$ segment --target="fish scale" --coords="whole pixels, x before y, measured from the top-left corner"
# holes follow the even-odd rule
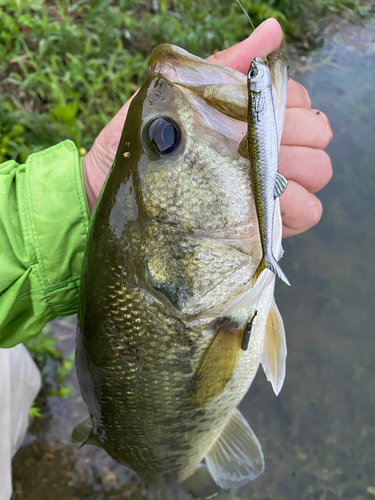
[[[273,350],[284,344],[282,321],[274,314],[273,331],[267,330],[269,312],[276,307],[273,303],[274,276],[268,270],[252,285],[253,276],[261,257],[261,251],[249,165],[237,149],[247,130],[242,111],[238,120],[236,113],[246,105],[246,76],[197,58],[176,47],[165,45],[156,49],[151,56],[149,77],[131,103],[114,164],[93,214],[81,281],[76,363],[81,390],[90,413],[89,424],[77,428],[78,441],[99,444],[116,460],[131,467],[149,484],[183,481],[200,471],[199,464],[205,457],[209,472],[216,484],[223,488],[239,486],[258,476],[264,467],[260,446],[253,432],[236,408],[248,389],[263,357],[271,383],[275,383],[274,364],[268,363],[264,345]],[[275,227],[275,252],[281,256],[281,218],[276,210]],[[241,349],[245,327],[256,313],[247,350]],[[272,359],[278,359],[282,369],[285,362],[284,352],[275,352]],[[201,85],[209,86],[215,84],[215,92],[206,92]],[[280,342],[273,341],[277,334],[282,336]],[[224,84],[216,86],[221,76]],[[182,77],[188,79],[182,86]]]
[[[123,419],[124,414],[129,415],[129,408],[136,414],[141,406],[143,419],[153,424],[155,420],[170,416],[178,421],[178,401],[182,391],[183,380],[190,378],[179,367],[175,360],[180,360],[179,349],[182,344],[185,354],[187,344],[191,344],[190,337],[181,336],[180,341],[176,341],[176,325],[170,325],[170,329],[165,327],[174,321],[163,317],[155,307],[144,303],[141,296],[131,292],[117,281],[116,290],[121,297],[120,304],[126,305],[127,302],[131,304],[131,319],[116,315],[117,303],[110,302],[103,312],[104,317],[111,318],[111,331],[126,332],[126,345],[122,333],[107,335],[109,355],[112,365],[111,373],[103,377],[102,385],[106,386],[104,393],[100,400],[101,410],[101,424],[105,423],[106,434],[108,441],[118,441],[116,455],[131,448],[134,458],[126,460],[135,468],[139,468],[145,454],[146,438],[142,439],[139,434],[139,426],[135,422]],[[171,385],[170,372],[179,375],[177,386]],[[154,346],[151,352],[144,348],[144,342],[151,342],[154,338]],[[178,455],[175,451],[170,459],[177,471],[179,467],[175,462]],[[166,382],[170,388],[167,395],[162,387]],[[137,319],[141,319],[143,331],[139,330]],[[160,445],[154,435],[154,449]],[[191,366],[192,360],[188,351],[187,361]],[[148,388],[152,386],[152,400],[149,396]],[[147,330],[148,336],[144,336],[144,328],[149,323]],[[133,441],[130,437],[136,431],[137,438]],[[113,400],[117,401],[115,413],[113,411]],[[122,394],[122,400],[118,400],[117,392]],[[171,466],[167,462],[166,467],[169,474]],[[208,340],[203,339],[202,351]],[[118,351],[118,346],[122,347],[123,355]],[[124,397],[124,385],[128,388]],[[198,362],[199,352],[195,356]],[[153,434],[157,431],[153,425]],[[141,450],[139,457],[136,450]],[[190,367],[189,373],[195,369]],[[132,350],[136,346],[136,353]],[[161,326],[158,320],[162,321]]]
[[[121,453],[127,458],[123,459],[136,470],[141,470],[146,454],[149,463],[153,454],[148,450],[150,438],[140,434],[139,417],[140,407],[142,412],[143,427],[152,429],[153,451],[162,446],[168,447],[163,424],[163,418],[173,418],[176,422],[175,426],[170,426],[168,439],[173,441],[168,453],[162,452],[170,458],[164,464],[165,471],[158,470],[158,474],[169,473],[186,467],[186,455],[175,451],[174,434],[177,434],[179,448],[190,443],[181,433],[181,421],[186,419],[194,423],[190,429],[203,428],[202,433],[207,434],[207,430],[215,421],[206,416],[200,417],[201,409],[180,402],[184,391],[184,379],[187,383],[196,369],[198,362],[208,343],[208,338],[194,334],[194,347],[186,351],[186,347],[193,344],[189,330],[184,328],[181,322],[163,314],[157,306],[146,304],[142,296],[120,283],[124,279],[120,273],[115,289],[122,298],[119,303],[123,305],[131,303],[131,319],[113,313],[119,310],[117,302],[108,301],[102,312],[104,323],[106,318],[111,319],[111,331],[120,332],[107,335],[107,355],[111,361],[112,367],[108,376],[103,376],[100,386],[106,386],[100,401],[101,411],[101,424],[105,426],[107,441],[117,443],[115,450],[109,446],[108,450],[115,458]],[[194,469],[205,454],[194,453]],[[131,359],[123,360],[118,348],[119,344]],[[188,364],[188,370],[178,368],[181,360]],[[150,351],[145,345],[154,340],[155,345]],[[161,421],[160,441],[158,437],[157,421]],[[141,319],[143,327],[142,333],[138,328],[137,319]],[[126,349],[125,345],[138,348],[136,355],[132,350]],[[182,335],[176,336],[176,323],[178,323]],[[163,370],[168,375],[167,380],[162,377]],[[147,390],[152,387],[152,399]],[[164,388],[166,381],[169,389],[167,393]],[[129,448],[132,452],[132,457],[128,458]],[[129,409],[134,415],[134,419],[129,414]],[[113,412],[113,401],[117,401]],[[206,440],[210,443],[210,437],[206,435]],[[177,463],[180,454],[181,464]],[[143,335],[146,328],[148,335]],[[182,346],[183,354],[179,353]],[[124,395],[124,385],[127,390]],[[223,407],[228,406],[226,401]],[[131,439],[134,434],[136,439]],[[173,378],[169,377],[173,372]]]

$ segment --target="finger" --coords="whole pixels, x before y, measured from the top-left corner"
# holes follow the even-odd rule
[[[311,100],[308,92],[305,87],[304,87],[293,79],[289,78],[288,82],[286,108],[300,107],[310,109],[311,107]]]
[[[280,198],[280,204],[283,223],[285,227],[285,233],[283,229],[283,236],[301,233],[312,227],[318,223],[322,215],[322,206],[320,200],[300,185],[293,181],[289,181],[287,188]]]
[[[288,180],[292,180],[296,182],[312,193],[319,191],[328,183],[332,176],[332,166],[330,158],[326,152],[320,149],[298,146],[290,146],[282,145],[280,149],[279,158],[279,170]]]
[[[275,19],[271,18],[265,21],[245,40],[223,51],[217,53],[209,57],[208,60],[217,64],[223,65],[236,70],[244,74],[248,72],[250,64],[254,57],[259,57],[264,58],[271,53],[277,51],[282,41],[282,31],[279,23]]]
[[[296,235],[300,234],[301,232],[300,230],[296,230],[292,229],[287,226],[283,224],[282,227],[282,237],[285,238]]]
[[[283,145],[301,146],[324,149],[328,144],[332,137],[332,131],[327,116],[322,112],[314,109],[298,108],[290,108],[286,109],[284,127],[281,141]]]

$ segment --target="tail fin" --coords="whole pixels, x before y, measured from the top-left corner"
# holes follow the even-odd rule
[[[262,271],[268,269],[288,285],[291,286],[289,281],[283,272],[278,263],[272,254],[269,256],[263,256],[261,261],[259,265],[254,274],[253,281],[253,287]]]

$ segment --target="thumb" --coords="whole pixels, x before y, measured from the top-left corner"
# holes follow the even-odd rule
[[[277,51],[280,46],[282,39],[282,30],[280,25],[277,20],[273,18],[269,18],[259,25],[253,33],[245,40],[225,50],[208,57],[208,61],[234,69],[244,74],[246,74],[253,58],[258,57],[264,58],[271,53]]]

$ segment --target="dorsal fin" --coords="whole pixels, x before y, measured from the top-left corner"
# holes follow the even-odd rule
[[[264,370],[268,381],[270,381],[276,395],[278,395],[282,387],[285,376],[285,365],[287,350],[284,325],[279,311],[274,300],[267,318],[265,334],[264,349],[261,361]]]

